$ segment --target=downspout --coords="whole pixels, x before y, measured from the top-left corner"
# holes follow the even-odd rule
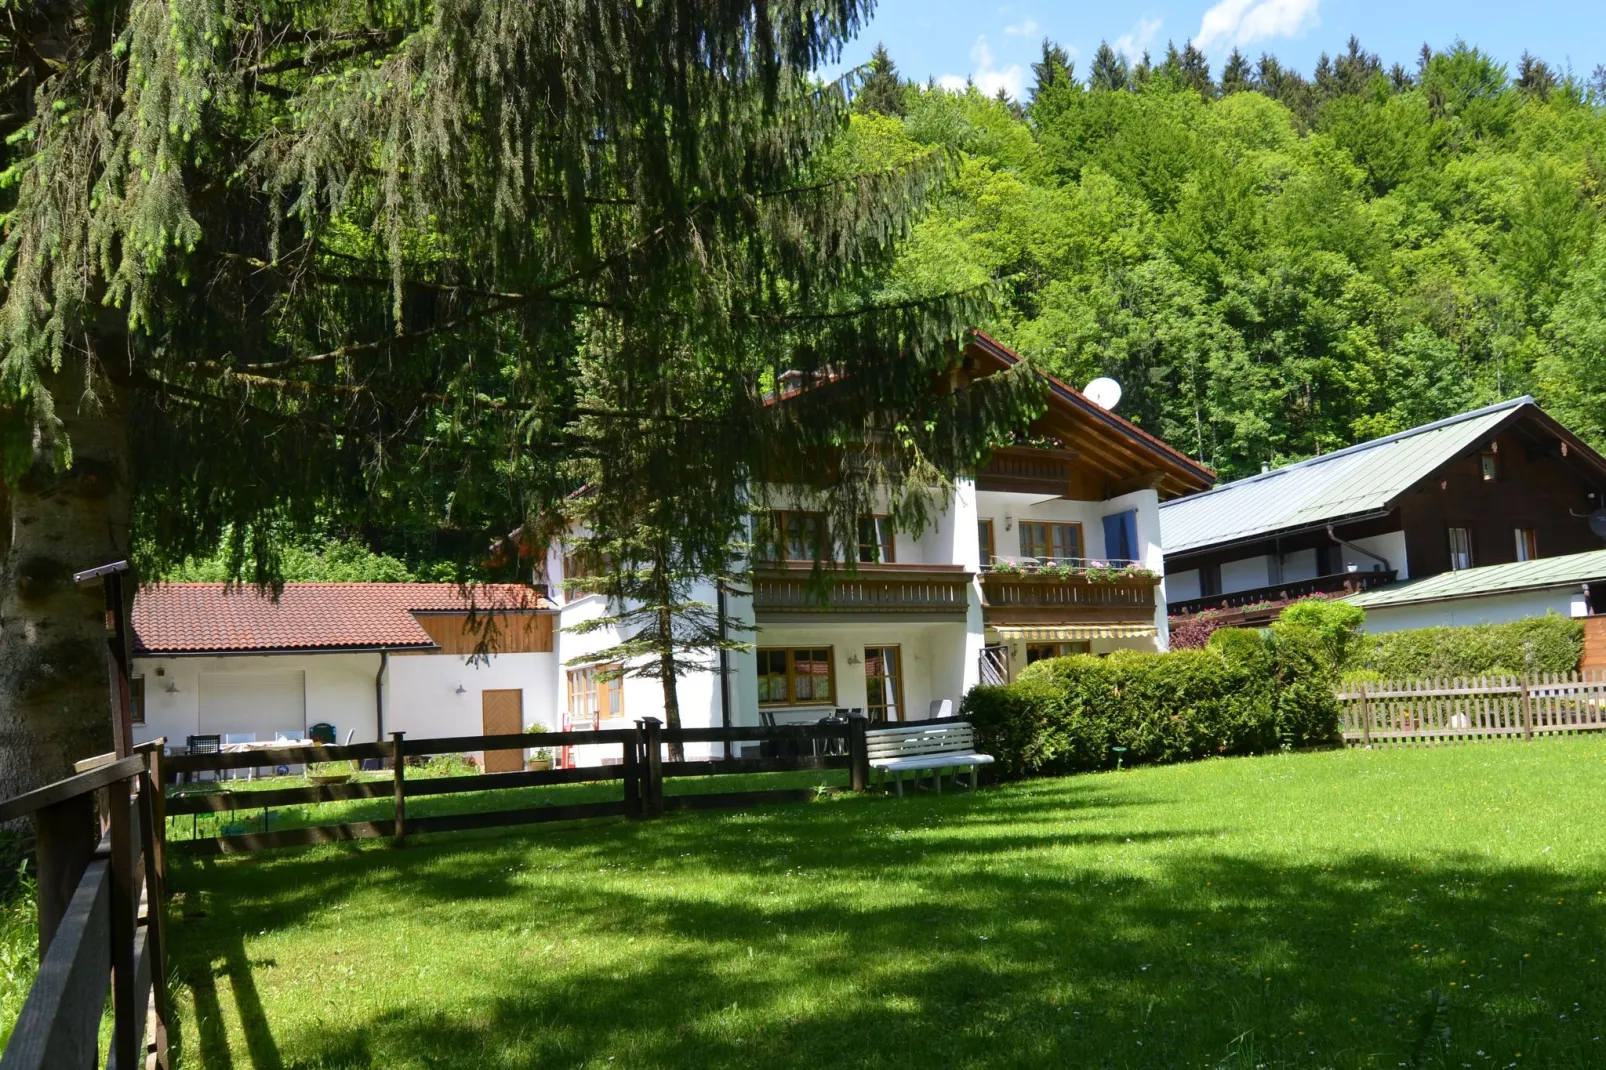
[[[375,682],[376,712],[376,740],[381,743],[385,742],[384,719],[383,684],[388,662],[388,650],[381,647],[379,667],[376,673]]]
[[[1336,544],[1377,561],[1381,563],[1384,571],[1394,571],[1388,559],[1364,549],[1354,544],[1341,539],[1336,535],[1333,525],[1328,525],[1326,529],[1328,535]]]
[[[723,583],[716,581],[717,599],[717,612],[719,619],[719,636],[722,644],[719,650],[720,700],[721,728],[730,728],[730,715],[729,650],[723,645],[728,636],[727,625],[726,592]],[[728,760],[731,756],[731,742],[726,739],[723,743],[724,758]]]

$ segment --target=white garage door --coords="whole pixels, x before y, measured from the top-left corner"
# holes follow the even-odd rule
[[[293,732],[299,737],[304,736],[305,724],[304,672],[299,671],[204,673],[199,677],[199,730],[201,734],[254,734],[257,740],[272,740],[277,732]]]

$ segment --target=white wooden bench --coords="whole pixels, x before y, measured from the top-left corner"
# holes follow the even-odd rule
[[[976,788],[978,767],[995,761],[995,757],[975,751],[973,727],[967,721],[923,726],[917,722],[898,727],[872,729],[867,732],[869,766],[878,771],[880,784],[884,787],[888,773],[893,774],[897,796],[902,796],[903,772],[914,772],[915,785],[918,789],[921,771],[932,771],[935,790],[940,794],[942,770],[953,769],[957,777],[958,771],[968,768],[970,772],[970,789]]]

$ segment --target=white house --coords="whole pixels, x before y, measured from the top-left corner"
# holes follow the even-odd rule
[[[186,746],[190,736],[234,737],[234,741],[269,741],[280,735],[304,739],[315,725],[329,725],[339,741],[371,742],[397,730],[418,738],[519,732],[531,721],[552,724],[557,678],[552,639],[556,607],[531,586],[508,584],[479,585],[466,591],[455,584],[349,583],[290,583],[277,599],[254,588],[204,584],[151,584],[137,592],[132,613],[134,647],[131,678],[136,743],[163,735],[175,746]],[[482,643],[495,652],[475,657]]]
[[[860,518],[857,562],[835,564],[823,606],[805,589],[816,546],[829,545],[823,515],[800,490],[770,519],[784,559],[755,563],[751,591],[727,595],[725,609],[745,626],[737,638],[755,647],[680,680],[678,697],[685,726],[756,725],[762,720],[809,721],[839,710],[860,710],[874,720],[924,719],[945,699],[954,705],[978,682],[1006,680],[1031,661],[1072,652],[1104,653],[1118,648],[1165,649],[1167,620],[1158,514],[1160,500],[1210,487],[1214,473],[1057,380],[1048,379],[1048,411],[1032,426],[1031,444],[998,449],[985,469],[952,485],[948,502],[919,535],[893,530],[883,515]],[[561,704],[566,725],[604,727],[662,713],[661,685],[654,679],[597,680],[619,666],[588,660],[621,640],[611,628],[577,635],[570,626],[609,613],[600,595],[567,597],[554,644],[563,670]],[[983,377],[1016,364],[1017,356],[980,334],[964,353],[964,374]],[[557,544],[548,551],[545,568],[554,592],[560,591],[572,558]],[[713,606],[720,597],[711,584],[693,595]]]

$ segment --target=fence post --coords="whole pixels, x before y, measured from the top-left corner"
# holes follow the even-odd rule
[[[850,760],[850,786],[853,791],[862,793],[868,790],[870,779],[867,736],[868,719],[862,714],[850,715],[848,725],[848,752]]]
[[[1528,680],[1525,675],[1521,680],[1521,696],[1524,736],[1525,742],[1532,742],[1532,719],[1531,700],[1528,685]]]
[[[148,768],[142,789],[149,788],[146,794],[150,803],[146,816],[152,827],[152,852],[146,864],[154,866],[164,886],[167,879],[165,770],[165,756],[163,747],[157,747],[148,753]]]
[[[84,793],[33,813],[36,842],[39,957],[42,961],[81,879],[94,853],[97,839],[93,793]]]
[[[392,732],[393,779],[394,791],[394,847],[405,847],[406,833],[405,777],[404,732]]]
[[[662,724],[657,718],[646,718],[637,723],[642,726],[644,741],[643,768],[645,783],[643,788],[644,816],[656,817],[664,813],[662,771]]]
[[[132,780],[121,780],[108,785],[107,794],[110,841],[110,915],[113,1023],[109,1065],[121,1068],[136,1066],[145,1061],[139,1057],[144,1038],[136,1035],[135,1021],[143,1017],[143,1008],[136,1009],[135,957],[134,951],[139,893],[135,879],[139,856],[139,837],[135,833],[130,794]]]
[[[155,1016],[149,1030],[154,1042],[155,1066],[162,1070],[169,1067],[167,1026],[169,1015],[166,985],[165,934],[165,817],[160,817],[163,790],[160,779],[152,773],[160,751],[151,754],[151,765],[140,778],[139,787],[141,838],[140,846],[146,857],[145,897],[146,905],[147,954],[150,962],[151,996]]]
[[[639,820],[644,816],[641,777],[641,759],[643,743],[643,723],[638,720],[635,724],[634,735],[621,743],[623,757],[624,777],[623,783],[626,814],[631,820]]]
[[[1369,750],[1371,746],[1371,717],[1369,703],[1365,683],[1360,685],[1360,702],[1361,708],[1364,746]]]

